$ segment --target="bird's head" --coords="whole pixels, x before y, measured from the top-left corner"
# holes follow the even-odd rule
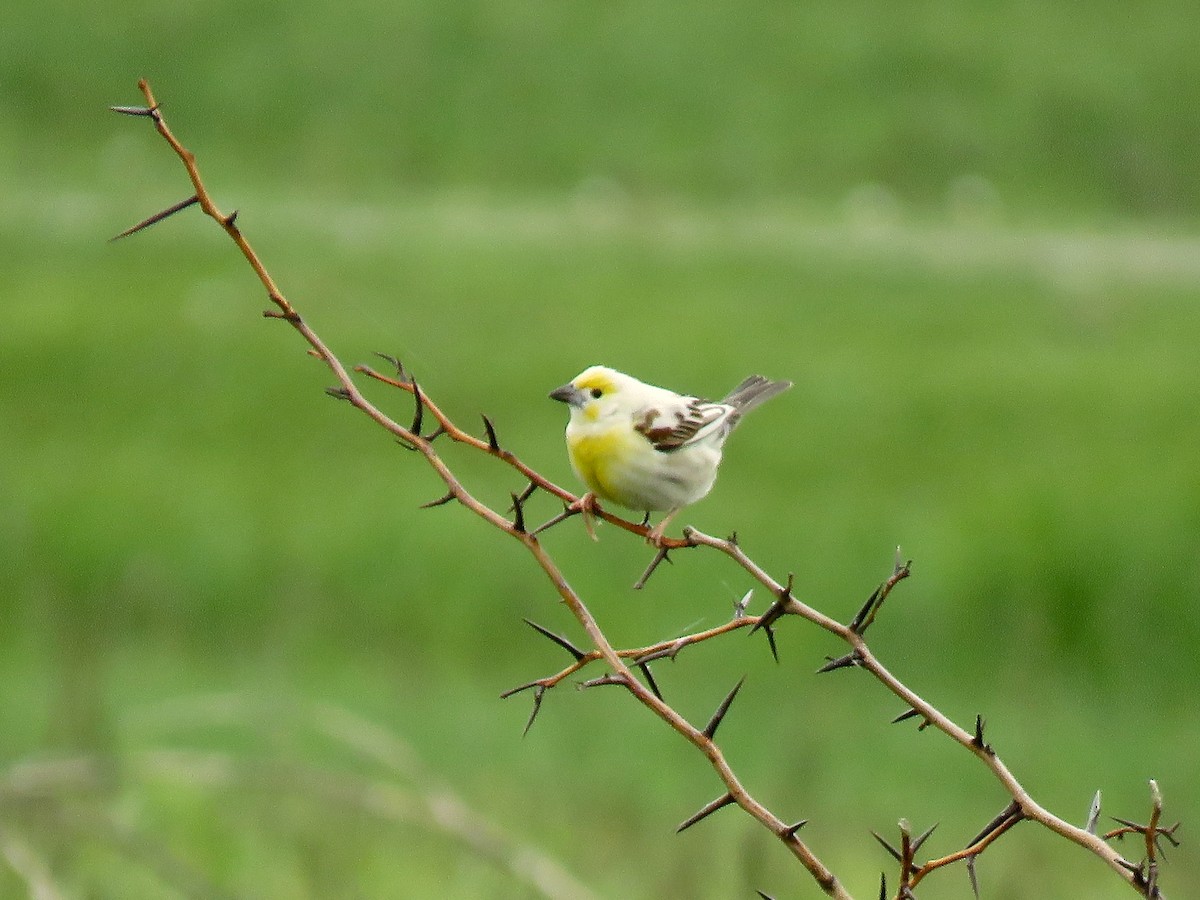
[[[641,382],[615,370],[602,366],[592,366],[582,372],[571,381],[549,393],[550,398],[569,404],[572,419],[581,418],[585,421],[595,422],[620,413],[631,414],[638,404],[637,387]]]

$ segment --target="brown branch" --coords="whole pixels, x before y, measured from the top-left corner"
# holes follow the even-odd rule
[[[147,81],[138,82],[147,103],[146,116],[184,164],[200,207],[231,237],[257,276],[277,310],[267,315],[289,322],[333,373],[338,383],[337,394],[405,444],[419,452],[445,484],[454,499],[493,526],[519,541],[529,552],[592,642],[598,659],[602,659],[612,671],[605,682],[623,685],[633,696],[703,753],[737,804],[776,835],[808,871],[828,896],[845,900],[851,897],[833,874],[792,830],[745,789],[711,736],[691,724],[633,676],[623,657],[613,648],[585,604],[540,543],[536,535],[506,518],[477,499],[463,486],[432,446],[432,439],[416,433],[416,428],[405,428],[365,398],[342,363],[285,297],[236,223],[236,214],[226,215],[218,209],[203,182],[194,157],[174,135],[163,118]],[[492,424],[486,418],[487,442],[462,432],[422,391],[420,402],[425,410],[439,421],[440,433],[502,460],[522,473],[529,481],[568,502],[579,502],[552,484],[501,447]],[[360,366],[360,373],[416,395],[417,389],[412,379],[390,379]],[[626,530],[644,536],[649,533],[645,527],[595,509],[595,514]],[[689,546],[686,540],[665,542],[665,546]]]
[[[909,566],[898,558],[891,576],[874,592],[850,624],[843,624],[793,596],[791,576],[781,585],[747,555],[733,536],[725,541],[686,527],[682,539],[664,541],[639,584],[666,558],[665,550],[705,546],[723,553],[777,598],[762,616],[746,616],[740,607],[731,621],[713,629],[641,648],[618,650],[611,645],[584,602],[539,541],[538,534],[581,512],[588,528],[593,515],[643,538],[651,533],[645,524],[622,519],[549,481],[502,446],[492,421],[484,416],[484,439],[457,427],[395,358],[385,357],[397,370],[392,378],[363,365],[354,368],[358,374],[414,395],[415,405],[412,427],[405,428],[365,397],[346,368],[284,296],[237,225],[235,213],[226,215],[217,208],[202,180],[193,154],[180,143],[167,125],[147,82],[139,82],[147,107],[115,107],[117,112],[151,119],[158,132],[184,164],[195,196],[138,224],[126,234],[144,229],[195,203],[232,238],[262,284],[275,308],[263,314],[289,322],[338,381],[331,393],[351,404],[407,447],[419,453],[447,487],[446,494],[426,507],[456,502],[523,545],[587,635],[593,647],[556,674],[521,685],[502,696],[534,690],[533,722],[545,691],[591,663],[603,662],[610,671],[586,684],[617,684],[703,753],[727,790],[713,810],[734,802],[774,834],[801,863],[826,895],[844,900],[851,895],[797,834],[801,823],[789,826],[746,791],[712,736],[737,691],[731,691],[705,729],[697,729],[662,699],[645,665],[652,660],[677,655],[684,647],[716,638],[743,627],[765,631],[775,652],[773,625],[783,616],[798,616],[846,642],[851,651],[824,669],[863,668],[911,710],[900,718],[919,717],[979,758],[1012,797],[1014,812],[961,851],[917,868],[913,859],[923,837],[914,842],[905,827],[902,831],[903,892],[932,871],[964,858],[970,861],[1021,818],[1028,818],[1094,853],[1144,896],[1158,897],[1154,850],[1156,838],[1174,831],[1159,828],[1160,800],[1148,826],[1125,825],[1145,835],[1148,863],[1140,868],[1126,861],[1095,834],[1067,823],[1038,805],[983,739],[983,717],[977,717],[973,731],[963,729],[906,686],[875,657],[862,637],[896,583],[909,575]],[[529,485],[513,498],[513,520],[485,504],[468,491],[432,446],[441,435],[499,460],[522,475]],[[523,504],[539,488],[566,505],[564,513],[532,531],[526,527]],[[434,432],[421,434],[425,415],[438,421]],[[632,673],[629,662],[644,671],[650,686],[643,685]]]
[[[874,656],[860,633],[848,625],[844,625],[791,596],[789,587],[779,583],[745,554],[736,542],[716,538],[686,527],[685,538],[691,542],[716,549],[732,559],[760,584],[779,597],[786,597],[784,614],[800,616],[836,636],[850,646],[853,666],[867,670],[887,689],[902,700],[929,724],[977,756],[1016,802],[1023,816],[1037,822],[1057,834],[1093,853],[1143,895],[1151,897],[1128,862],[1099,837],[1054,815],[1035,801],[991,747],[982,741],[982,720],[978,718],[976,731],[966,731],[904,684]]]
[[[754,627],[762,617],[742,614],[719,626],[672,639],[641,647],[616,650],[617,656],[638,666],[660,659],[673,659],[686,647],[705,642],[742,628]],[[575,658],[572,663],[554,674],[520,685],[501,694],[502,699],[537,687],[552,688],[589,665],[604,658],[598,650],[591,650]],[[542,631],[541,627],[528,623],[537,630]]]
[[[870,596],[868,600],[849,626],[851,630],[862,635],[875,620],[886,598],[897,584],[911,574],[911,560],[903,563],[899,547],[896,547],[896,561],[892,573]]]
[[[570,505],[578,504],[580,498],[550,480],[535,470],[510,451],[500,445],[491,421],[484,416],[486,439],[481,439],[460,428],[426,395],[422,394],[423,407],[437,420],[442,431],[452,440],[494,457],[514,468],[534,486]],[[357,365],[353,370],[373,380],[410,393],[415,393],[416,383],[409,378],[395,378],[384,375],[365,365]],[[595,507],[594,514],[613,525],[645,538],[651,533],[648,526],[628,520],[609,512],[601,507]],[[533,531],[539,533],[580,512],[579,508],[573,508]],[[664,549],[676,549],[690,547],[686,540],[666,538],[663,542]],[[399,366],[402,375],[408,374]]]
[[[1025,818],[1014,800],[1006,810],[991,823],[965,848],[940,858],[928,861],[913,870],[907,885],[913,889],[927,876],[938,869],[962,860],[973,860],[983,853],[993,842]]]
[[[1142,835],[1146,853],[1139,865],[1126,864],[1132,874],[1135,885],[1140,886],[1147,897],[1162,897],[1158,885],[1158,859],[1163,854],[1158,841],[1163,838],[1176,847],[1180,844],[1174,836],[1180,824],[1176,823],[1168,828],[1160,827],[1163,803],[1162,794],[1156,781],[1151,778],[1149,782],[1152,804],[1151,814],[1147,824],[1143,825],[1121,818],[1113,817],[1122,827],[1108,832],[1103,836],[1103,840],[1120,839],[1127,834]]]

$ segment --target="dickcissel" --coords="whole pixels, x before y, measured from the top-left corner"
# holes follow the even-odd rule
[[[588,512],[596,497],[645,514],[664,510],[667,514],[647,536],[649,542],[660,545],[667,525],[680,509],[705,497],[713,487],[726,439],[747,411],[792,387],[791,381],[773,381],[757,374],[747,378],[717,403],[647,384],[611,368],[594,365],[548,395],[570,406],[570,418],[565,433],[570,465],[589,491],[581,500],[582,511]]]

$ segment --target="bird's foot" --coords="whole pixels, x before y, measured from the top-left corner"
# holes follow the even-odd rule
[[[592,492],[587,492],[578,499],[569,509],[576,510],[581,514],[586,532],[593,541],[599,541],[595,526],[595,518],[600,508],[596,495]]]
[[[671,510],[658,524],[648,531],[645,538],[647,544],[659,549],[664,549],[667,539],[665,535],[666,528],[679,510]]]

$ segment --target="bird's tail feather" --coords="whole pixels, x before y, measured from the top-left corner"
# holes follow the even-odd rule
[[[739,384],[721,402],[735,407],[739,414],[744,414],[755,407],[792,387],[793,382],[784,380],[773,381],[760,375],[752,375]]]

